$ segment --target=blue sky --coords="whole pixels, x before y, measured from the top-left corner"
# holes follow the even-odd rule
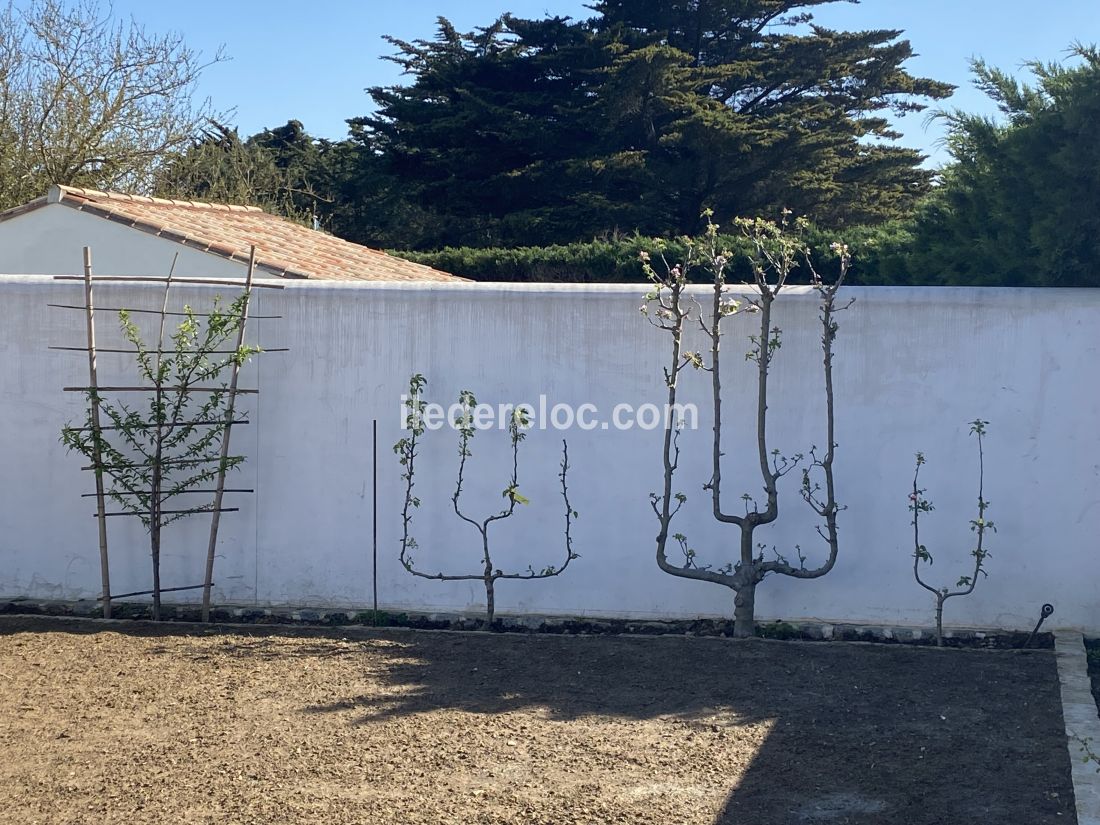
[[[437,16],[447,17],[464,31],[490,22],[504,10],[532,18],[550,14],[586,17],[585,3],[574,0],[400,0],[396,2],[317,0],[313,2],[194,0],[184,3],[149,3],[144,0],[114,0],[115,12],[132,15],[151,29],[181,31],[192,46],[210,55],[222,44],[232,60],[208,69],[200,91],[220,109],[236,109],[235,121],[244,135],[297,118],[315,135],[338,139],[346,134],[345,119],[367,113],[372,106],[364,88],[398,82],[399,68],[380,58],[394,51],[381,37],[387,33],[405,40],[432,37]],[[1059,60],[1073,41],[1100,42],[1100,0],[1054,0],[1040,8],[1031,0],[864,0],[858,5],[839,3],[819,9],[815,15],[820,24],[842,29],[901,28],[919,55],[909,63],[910,71],[960,86],[948,106],[993,113],[986,98],[970,86],[968,60],[979,55],[995,66],[1016,72],[1026,59]],[[943,130],[919,113],[899,121],[903,144],[924,150],[934,167],[947,159],[939,144]]]

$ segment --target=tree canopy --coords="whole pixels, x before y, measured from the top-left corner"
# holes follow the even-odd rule
[[[973,63],[975,83],[998,104],[1001,114],[996,118],[954,110],[937,113],[949,123],[948,146],[953,158],[930,193],[918,203],[912,215],[879,225],[850,226],[828,234],[843,239],[853,251],[852,284],[876,284],[1100,287],[1100,145],[1093,134],[1100,119],[1100,53],[1093,47],[1075,46],[1067,63],[1028,63],[1034,80],[1027,84],[979,60]],[[629,280],[638,278],[637,236],[562,245],[513,249],[450,248],[435,252],[407,253],[413,259],[469,277],[491,279]]]
[[[190,199],[257,205],[286,216],[303,220],[334,211],[337,199],[336,192],[342,178],[342,164],[349,151],[348,143],[319,140],[307,134],[301,122],[294,120],[243,139],[235,129],[211,119],[185,151],[173,155],[155,172],[154,187],[156,193],[167,197],[184,196]]]
[[[397,245],[428,246],[566,242],[632,230],[661,235],[696,232],[703,208],[711,208],[719,218],[778,211],[784,205],[829,227],[878,222],[906,214],[933,181],[916,151],[895,146],[886,112],[913,112],[950,93],[952,86],[908,74],[903,65],[914,52],[898,31],[837,32],[812,24],[812,8],[832,0],[655,0],[628,2],[596,2],[591,20],[523,19],[509,15],[471,33],[461,33],[442,18],[434,41],[392,41],[397,62],[412,79],[407,85],[370,89],[377,113],[351,121],[356,136],[403,185],[406,198],[422,213],[410,237],[394,239]]]
[[[923,168],[920,152],[896,145],[893,116],[915,113],[947,96],[953,87],[906,71],[914,50],[899,30],[836,31],[815,24],[814,11],[833,0],[594,0],[588,19],[503,17],[467,33],[440,17],[435,38],[410,42],[387,37],[406,79],[394,86],[370,88],[375,111],[349,120],[345,140],[315,139],[298,119],[245,137],[193,94],[206,63],[177,35],[150,34],[134,22],[119,23],[98,0],[31,0],[17,7],[11,0],[0,12],[0,209],[28,201],[58,183],[194,199],[254,204],[370,246],[389,248],[470,277],[585,280],[635,278],[640,238],[696,235],[704,209],[726,227],[738,216],[776,216],[784,209],[809,217],[816,230],[847,240],[854,254],[851,283],[1046,285],[1100,285],[1100,145],[1093,134],[1100,119],[1100,51],[1078,44],[1067,62],[1026,64],[1034,78],[1025,83],[979,60],[973,63],[975,82],[1002,110],[996,119],[957,110],[933,113],[948,124],[951,163],[939,172]]]
[[[1023,83],[978,59],[973,65],[976,82],[998,105],[1003,117],[996,119],[957,111],[944,114],[950,125],[949,147],[955,162],[945,172],[943,182],[906,229],[908,240],[902,239],[904,281],[978,285],[1038,286],[1100,286],[1100,145],[1095,134],[1100,118],[1100,54],[1095,47],[1075,46],[1071,64],[1029,62],[1034,84]]]
[[[65,3],[60,0],[32,0],[17,8],[12,2],[0,7],[0,210],[43,195],[52,183],[140,191],[151,188],[153,175],[164,159],[185,146],[212,111],[208,102],[194,99],[195,84],[207,63],[176,34],[152,35],[135,22],[119,23],[94,0]]]

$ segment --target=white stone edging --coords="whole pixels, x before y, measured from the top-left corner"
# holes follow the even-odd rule
[[[1087,657],[1082,634],[1072,630],[1055,630],[1056,659],[1061,692],[1062,707],[1070,759],[1078,825],[1100,825],[1100,775],[1097,771],[1100,766],[1088,759],[1082,740],[1088,743],[1094,753],[1100,752],[1100,717],[1091,689],[1091,683],[1087,667]]]

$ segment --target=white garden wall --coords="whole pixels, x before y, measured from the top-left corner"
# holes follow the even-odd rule
[[[924,528],[937,579],[950,584],[967,571],[976,496],[976,444],[967,434],[970,419],[989,419],[986,496],[999,531],[990,540],[989,574],[972,597],[948,602],[950,624],[1030,628],[1044,600],[1057,605],[1056,622],[1100,631],[1100,426],[1100,291],[852,288],[857,303],[842,316],[836,363],[839,498],[849,507],[841,516],[841,555],[834,571],[819,581],[766,580],[759,589],[758,614],[764,618],[928,624],[931,601],[912,581],[908,496],[915,450],[928,456],[924,485],[937,506]],[[256,487],[256,495],[235,498],[242,511],[225,515],[216,577],[218,601],[241,604],[368,607],[371,599],[371,420],[379,421],[379,595],[384,609],[477,612],[484,597],[478,582],[444,583],[413,579],[397,564],[401,487],[392,444],[400,436],[398,399],[413,371],[429,377],[429,399],[452,401],[463,387],[489,402],[594,403],[606,417],[617,403],[661,402],[667,338],[638,315],[642,286],[293,284],[259,294],[254,311],[285,316],[252,325],[258,343],[292,350],[261,355],[244,373],[262,394],[245,399],[251,424],[234,430],[234,446],[250,458],[233,485]],[[653,558],[656,525],[647,497],[660,483],[661,431],[533,431],[522,446],[520,489],[532,502],[496,531],[499,564],[515,570],[561,562],[563,517],[557,475],[562,436],[569,440],[577,561],[560,579],[498,584],[498,611],[508,613],[667,618],[730,615],[732,592],[660,573]],[[50,351],[49,344],[82,344],[81,313],[47,308],[48,303],[80,303],[80,287],[34,276],[0,277],[0,597],[95,598],[99,588],[98,554],[91,478],[57,441],[60,427],[81,416],[81,399],[60,387],[86,383],[86,362],[77,354]],[[786,338],[774,364],[771,441],[791,454],[824,442],[815,296],[793,289],[778,307]],[[418,565],[433,571],[477,571],[477,536],[449,510],[457,456],[453,432],[428,433],[416,488],[425,504],[414,518]],[[702,486],[709,476],[708,385],[704,373],[685,376],[681,399],[700,404],[700,429],[684,433],[678,487],[690,497],[676,523],[705,561],[720,565],[731,559],[737,532],[713,522]],[[751,364],[743,360],[752,316],[734,320],[725,343],[728,391],[725,482],[729,510],[744,491],[757,492],[751,418]],[[465,500],[475,512],[500,508],[507,477],[505,434],[477,434]],[[785,479],[779,522],[759,535],[793,558],[797,542],[813,562],[823,551],[793,475]],[[114,588],[118,592],[149,587],[143,531],[129,518],[110,523]],[[199,584],[208,524],[198,519],[169,529],[164,586]],[[103,305],[156,306],[160,291],[130,284],[97,288]],[[101,357],[102,382],[119,375],[125,360]],[[200,302],[212,291],[180,293]]]

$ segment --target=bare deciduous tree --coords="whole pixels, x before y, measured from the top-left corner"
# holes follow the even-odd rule
[[[665,372],[669,409],[675,409],[680,373],[689,366],[710,372],[713,409],[712,477],[703,488],[711,494],[713,515],[719,522],[738,526],[741,535],[735,560],[717,568],[700,563],[684,532],[670,533],[672,521],[687,499],[672,488],[679,461],[678,428],[666,428],[663,450],[664,480],[662,493],[651,493],[651,504],[658,519],[657,562],[661,569],[675,576],[715,583],[734,590],[735,636],[749,636],[754,633],[755,589],[767,575],[778,574],[803,579],[819,578],[833,569],[838,553],[837,514],[843,508],[836,502],[833,466],[836,445],[834,435],[833,343],[838,329],[834,314],[847,306],[837,306],[836,297],[851,263],[847,247],[836,243],[831,249],[839,259],[839,273],[835,281],[827,284],[812,264],[809,249],[784,226],[760,220],[738,222],[751,244],[754,296],[743,303],[728,295],[726,275],[732,255],[719,247],[718,227],[708,220],[708,228],[701,240],[687,240],[687,257],[681,264],[671,265],[662,257],[664,272],[658,274],[647,255],[642,261],[653,286],[642,309],[652,323],[672,335],[671,361]],[[805,455],[784,456],[769,447],[767,425],[769,375],[773,357],[781,345],[781,330],[774,324],[773,305],[800,260],[809,268],[812,285],[820,297],[825,397],[826,448],[812,447],[802,473],[801,496],[825,522],[816,528],[828,547],[828,557],[817,567],[808,567],[800,546],[796,565],[773,548],[774,558],[764,558],[765,545],[755,542],[754,531],[778,518],[778,482],[803,462]],[[743,494],[744,513],[729,513],[722,507],[722,405],[721,344],[723,321],[735,315],[751,311],[758,316],[758,332],[750,336],[751,348],[746,357],[756,364],[756,449],[766,502],[763,511],[749,493]],[[685,292],[691,271],[703,270],[714,283],[709,318]],[[705,363],[702,353],[684,350],[684,333],[693,313],[710,345],[710,361]],[[671,561],[668,551],[670,537],[682,556],[682,561]]]
[[[413,510],[420,506],[420,500],[414,493],[414,475],[419,443],[425,431],[424,418],[425,403],[420,396],[427,382],[420,374],[411,377],[406,426],[410,434],[393,445],[403,470],[402,477],[406,484],[402,516],[402,531],[400,561],[407,571],[416,577],[444,581],[481,580],[485,586],[487,626],[492,629],[495,617],[495,585],[498,580],[536,580],[560,575],[578,555],[573,549],[571,529],[573,520],[579,515],[571,506],[568,495],[567,474],[569,467],[567,442],[563,439],[563,453],[559,475],[561,491],[565,507],[564,558],[560,566],[550,565],[537,570],[530,566],[523,572],[505,572],[497,566],[492,557],[489,530],[494,523],[512,517],[517,506],[530,503],[519,491],[518,462],[519,445],[526,437],[526,429],[530,424],[527,413],[521,405],[514,408],[508,423],[511,451],[511,469],[509,481],[502,494],[508,505],[500,511],[480,519],[472,517],[462,508],[460,501],[463,489],[467,459],[471,457],[470,443],[475,434],[472,413],[478,402],[470,391],[464,389],[459,396],[460,409],[454,423],[459,435],[459,462],[456,487],[451,499],[454,512],[458,518],[472,526],[479,537],[482,570],[474,574],[429,573],[417,568],[412,553],[419,546],[410,532]]]
[[[66,3],[61,0],[36,0],[0,9],[0,210],[42,195],[52,183],[145,192],[155,170],[168,154],[187,145],[212,113],[209,102],[192,100],[202,70],[223,58],[220,52],[207,61],[185,44],[180,34],[151,34],[132,20],[120,23],[95,0]]]
[[[977,419],[970,423],[970,433],[977,437],[979,465],[978,490],[978,515],[970,523],[971,531],[976,533],[976,547],[970,554],[974,560],[972,575],[959,577],[954,590],[947,587],[936,588],[921,577],[921,562],[931,566],[934,558],[920,539],[919,524],[920,515],[935,510],[932,502],[924,497],[925,489],[919,487],[920,468],[926,463],[924,453],[916,453],[916,464],[910,496],[909,510],[913,513],[912,525],[914,542],[913,565],[914,577],[920,586],[933,594],[936,600],[935,620],[936,624],[936,642],[938,646],[943,646],[943,607],[946,600],[953,597],[970,595],[975,589],[979,575],[987,575],[983,565],[989,554],[983,543],[986,531],[996,532],[995,523],[986,519],[985,515],[991,503],[984,499],[984,459],[983,438],[987,433],[988,421]]]

